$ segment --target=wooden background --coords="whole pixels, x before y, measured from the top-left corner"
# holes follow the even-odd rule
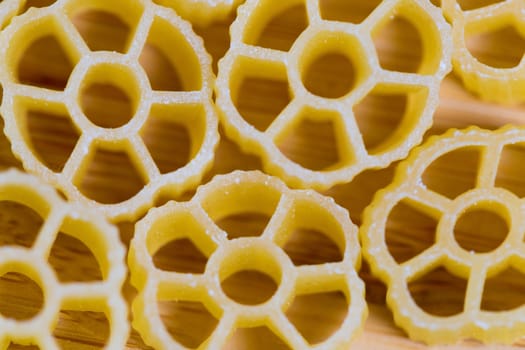
[[[435,114],[434,124],[426,135],[439,134],[450,128],[461,128],[474,125],[493,130],[507,124],[521,125],[525,117],[525,104],[506,106],[481,101],[465,90],[457,76],[452,73],[443,81],[440,92],[441,102]],[[385,305],[385,286],[370,275],[365,261],[360,275],[366,282],[370,314],[362,334],[353,345],[357,349],[426,349],[425,345],[411,341],[393,323],[391,314]],[[100,152],[81,185],[86,194],[100,201],[109,202],[131,196],[140,185],[139,177],[124,169],[128,161],[119,155]],[[288,314],[307,339],[313,342],[326,338],[337,326],[344,314],[345,300],[337,292],[299,300]],[[38,86],[61,88],[66,84],[70,67],[58,48],[53,48],[52,37],[34,45],[21,60],[18,74],[21,81]],[[376,34],[376,45],[386,67],[397,70],[415,70],[421,58],[421,44],[417,32],[406,21],[393,20],[387,29]],[[27,113],[29,129],[40,156],[51,167],[61,167],[76,137],[63,119],[37,113]],[[102,347],[109,330],[103,314],[74,312],[63,310],[54,334],[64,349],[89,349]],[[396,168],[395,163],[388,168],[366,171],[347,184],[336,186],[324,192],[348,210],[354,223],[360,225],[363,210],[370,202],[375,192],[389,183]],[[164,322],[175,338],[187,346],[194,347],[208,336],[216,322],[199,304],[182,302],[162,304]],[[461,282],[444,272],[422,279],[410,289],[418,303],[429,312],[452,312],[462,306]],[[23,276],[10,273],[0,278],[0,313],[9,317],[28,318],[37,313],[43,299],[38,286]],[[524,40],[509,28],[493,34],[473,39],[471,50],[484,62],[502,67],[514,64],[521,59],[525,50]],[[57,242],[50,259],[61,280],[95,279],[100,276],[90,252],[77,242],[63,238]],[[9,202],[1,202],[0,207],[0,244],[30,245],[42,220],[29,209]],[[74,22],[94,49],[119,49],[127,30],[124,24],[114,17],[98,13],[87,13],[75,18]],[[331,135],[323,128],[308,127],[287,144],[286,149],[290,157],[316,168],[334,156]],[[383,98],[375,97],[360,109],[363,131],[368,138],[384,137],[399,121],[404,105],[402,97]],[[125,94],[108,85],[86,90],[81,102],[92,119],[104,124],[109,110],[116,119],[108,122],[118,124],[130,114],[130,103]],[[183,128],[173,126],[177,141],[162,136],[163,125],[153,125],[150,136],[161,167],[175,169],[187,162],[189,139]],[[255,81],[245,89],[239,107],[246,115],[271,117],[272,107],[286,102],[273,82]],[[393,252],[431,240],[431,224],[401,211],[388,223],[397,235],[392,240]],[[207,259],[186,241],[177,241],[162,249],[154,258],[158,267],[181,271],[200,271]],[[319,235],[303,235],[286,247],[293,259],[304,263],[336,260],[338,252],[333,242]],[[213,168],[206,176],[207,182],[213,175],[239,169],[261,169],[260,159],[242,152],[222,133]],[[150,47],[141,59],[154,86],[177,89],[176,69],[154,48]],[[229,349],[277,349],[286,348],[267,328],[237,330],[228,345]],[[494,308],[524,303],[525,277],[516,272],[496,282],[507,293],[501,294],[498,287],[486,290]],[[214,67],[229,45],[228,28],[234,15],[226,20],[195,29],[214,58]],[[325,16],[351,20],[363,18],[379,1],[322,0]],[[244,296],[253,301],[272,291],[276,284],[246,273],[242,278],[229,281],[226,287],[236,299]],[[297,33],[304,19],[299,7],[275,20],[264,36],[269,43],[287,41]],[[436,167],[433,174],[445,186],[468,181],[472,173],[463,157],[459,156]],[[234,235],[261,230],[265,222],[264,218],[242,215],[222,220],[221,225]],[[525,186],[525,180],[518,176],[525,154],[517,151],[504,170],[503,178],[515,187]],[[332,60],[319,64],[317,75],[329,82],[320,89],[343,83],[339,79],[343,74],[335,68]],[[507,349],[525,346],[525,341],[511,346],[486,346],[469,340],[447,347],[436,346],[431,349]],[[493,240],[468,239],[481,227],[472,221],[457,238],[469,242],[473,248],[489,246]],[[0,163],[3,168],[21,166],[11,153],[8,139],[0,138]],[[122,241],[127,245],[133,234],[133,222],[119,222]],[[148,349],[134,330],[128,340],[128,349]],[[159,205],[170,199],[186,200],[193,193],[187,193],[177,199],[165,194],[156,200]],[[130,302],[136,293],[128,281],[122,291]],[[31,0],[26,6],[44,6],[53,0]],[[408,216],[417,224],[408,227],[404,222]],[[485,223],[491,229],[497,230],[498,222]],[[31,348],[12,344],[11,349]],[[473,7],[473,0],[464,2]],[[439,300],[439,311],[434,307]],[[50,120],[59,121],[50,126]]]

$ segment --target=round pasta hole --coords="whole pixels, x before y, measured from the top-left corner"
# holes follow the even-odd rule
[[[339,98],[349,93],[355,85],[355,76],[354,67],[350,59],[345,55],[338,53],[327,53],[315,59],[306,69],[303,79],[303,83],[307,90],[316,95],[328,98]]]
[[[126,124],[132,117],[134,112],[130,97],[120,88],[112,84],[107,84],[95,83],[86,87],[82,92],[81,104],[83,112],[89,120],[98,126],[106,128],[116,128]]]
[[[454,229],[454,235],[457,242],[463,249],[480,253],[484,253],[492,251],[498,247],[505,239],[509,231],[509,229],[505,219],[493,211],[482,209],[471,209],[462,214],[459,218]]]
[[[142,99],[141,92],[141,87],[135,72],[124,64],[118,64],[96,63],[90,67],[84,77],[83,82],[79,90],[79,96],[80,106],[85,116],[94,124],[103,128],[118,128],[128,123],[133,117]]]
[[[264,303],[272,297],[276,291],[278,286],[270,276],[262,272],[255,270],[242,270],[231,275],[222,281],[221,286],[227,296],[238,303],[246,305],[255,305]]]

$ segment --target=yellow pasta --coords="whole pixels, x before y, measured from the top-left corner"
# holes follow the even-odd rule
[[[127,305],[120,291],[127,274],[124,262],[125,252],[116,228],[100,217],[98,213],[81,206],[68,204],[61,199],[53,188],[34,177],[14,170],[0,173],[0,200],[15,202],[31,208],[43,218],[44,222],[33,245],[29,248],[12,245],[2,246],[0,250],[0,276],[12,272],[27,276],[40,286],[44,296],[44,302],[42,308],[34,317],[22,320],[12,319],[0,315],[0,349],[7,349],[10,342],[25,345],[35,344],[41,349],[60,349],[52,334],[59,317],[59,312],[63,307],[67,310],[104,312],[110,324],[110,333],[106,345],[106,349],[124,349],[130,328],[127,319]],[[86,245],[96,258],[102,275],[102,281],[86,282],[62,282],[57,279],[57,275],[48,261],[49,254],[59,232],[77,239]]]
[[[386,283],[388,288],[387,301],[393,312],[395,322],[406,331],[412,339],[431,344],[456,342],[461,339],[472,338],[489,343],[511,343],[524,335],[524,306],[498,310],[483,307],[483,298],[488,280],[509,269],[516,269],[523,272],[525,258],[523,245],[524,231],[523,199],[513,191],[498,185],[498,173],[504,163],[503,149],[524,148],[525,134],[523,129],[508,127],[494,132],[473,128],[462,131],[452,130],[442,136],[434,137],[423,146],[415,150],[407,160],[400,165],[392,184],[377,194],[373,202],[365,212],[361,232],[364,254],[374,273]],[[457,313],[445,316],[427,312],[419,306],[411,295],[408,284],[441,267],[455,278],[466,282],[462,306]],[[414,236],[417,241],[426,242],[430,233],[436,238],[423,250],[399,260],[390,252],[386,234],[388,219],[400,203],[436,222],[436,228],[426,225],[432,232],[417,231],[420,237]],[[458,238],[457,233],[466,217],[477,212],[482,213],[478,220],[493,216],[506,225],[504,236],[488,249],[475,249]],[[446,167],[448,156],[456,152],[468,152],[462,162],[473,163],[473,183],[468,187],[450,182],[446,185],[454,190],[445,191],[437,185],[442,180],[437,173],[426,173],[439,159]],[[490,237],[480,235],[481,228],[477,227],[470,241],[483,245],[483,240],[495,240],[495,230],[490,232]],[[441,288],[446,287],[446,282],[432,284],[433,289],[438,295]],[[402,228],[392,240],[403,242]],[[413,224],[402,217],[397,225],[409,226]]]
[[[221,120],[227,134],[237,142],[245,151],[256,154],[263,159],[265,170],[282,178],[292,186],[325,189],[336,184],[350,181],[354,176],[367,169],[384,167],[394,161],[405,157],[409,150],[420,142],[423,134],[431,126],[433,114],[437,106],[440,82],[450,69],[451,42],[449,25],[445,22],[439,10],[428,1],[396,0],[383,1],[372,13],[359,24],[326,19],[320,9],[320,2],[313,0],[300,0],[276,2],[267,0],[259,1],[249,0],[238,9],[238,16],[231,27],[232,46],[219,64],[219,72],[215,88]],[[400,18],[410,23],[421,37],[423,50],[421,63],[415,72],[403,72],[385,69],[379,60],[372,38],[379,31],[393,18]],[[368,147],[363,139],[363,132],[357,124],[353,109],[373,91],[387,95],[408,94],[407,106],[400,124],[394,132],[373,146]],[[303,164],[287,156],[282,149],[304,123],[310,126],[307,132],[314,135],[318,126],[331,125],[332,130],[326,139],[334,141],[335,147],[330,156],[334,161],[329,164],[315,167]],[[259,114],[251,120],[240,113],[237,106],[247,81],[262,80],[287,85],[273,92],[274,100],[258,107],[263,113],[288,94],[290,99],[273,120],[267,120]],[[305,10],[305,29],[289,41],[283,40],[270,45],[263,40],[262,32],[280,29],[270,25],[296,7]],[[328,76],[316,69],[317,63],[330,56],[337,56],[339,61],[353,68],[354,80],[335,93],[323,91],[325,87],[333,87],[334,76],[341,74],[335,71]],[[310,84],[307,77],[310,73],[318,78],[319,83]],[[291,35],[283,29],[284,35]]]
[[[20,10],[22,3],[20,0],[5,0],[1,2],[0,3],[0,29],[3,29],[9,22]]]
[[[350,221],[346,212],[335,204],[333,200],[310,191],[288,189],[281,181],[257,171],[247,172],[237,171],[227,175],[218,175],[209,183],[200,187],[192,200],[184,203],[171,202],[159,208],[152,209],[136,226],[135,236],[130,246],[128,261],[131,271],[132,284],[140,291],[133,303],[133,324],[147,344],[158,349],[180,349],[185,347],[170,337],[161,320],[157,300],[184,300],[201,302],[220,321],[210,337],[198,348],[220,349],[236,328],[266,326],[271,328],[280,339],[293,349],[346,349],[361,328],[366,314],[366,304],[364,298],[364,285],[354,270],[359,265],[359,247],[356,228]],[[283,314],[297,295],[338,291],[343,293],[347,301],[348,311],[340,327],[330,337],[320,344],[309,344]],[[341,261],[321,264],[295,266],[288,255],[284,252],[283,247],[297,227],[319,230],[328,236],[338,247],[342,256]],[[168,271],[157,268],[152,259],[158,250],[169,242],[183,238],[190,239],[208,259],[203,274]],[[250,306],[228,297],[221,284],[223,280],[236,273],[248,270],[259,271],[274,280],[277,285],[275,293],[265,301]],[[225,216],[258,213],[272,216],[262,235],[229,239],[227,233],[214,223]]]
[[[442,0],[443,13],[451,21],[453,30],[452,37],[454,46],[452,58],[454,70],[461,78],[466,87],[477,94],[483,99],[503,103],[518,103],[525,100],[525,61],[522,57],[513,67],[502,67],[482,62],[475,57],[467,46],[468,38],[513,27],[519,35],[525,37],[525,21],[521,14],[525,9],[525,4],[519,0],[507,0],[474,9],[462,10],[457,0]],[[494,56],[500,52],[492,52]]]
[[[225,19],[236,7],[242,0],[153,0],[158,4],[172,8],[182,17],[197,25],[204,26],[209,25],[211,22]]]
[[[214,150],[218,141],[217,118],[212,101],[212,89],[213,77],[209,55],[205,51],[201,39],[193,33],[190,24],[177,17],[172,10],[142,0],[95,1],[61,0],[48,7],[32,9],[14,19],[0,35],[0,82],[3,87],[2,115],[5,120],[5,132],[11,142],[13,151],[21,160],[26,170],[36,174],[62,190],[68,199],[98,208],[111,219],[131,219],[144,212],[163,190],[174,194],[181,193],[196,186],[212,163]],[[122,177],[122,184],[126,181],[129,171],[123,170],[119,173],[108,174],[96,167],[98,156],[109,158],[122,155],[135,171],[138,185],[135,193],[128,198],[114,198],[110,201],[105,201],[84,190],[82,185],[92,180],[85,175],[89,168],[101,177]],[[19,69],[25,53],[33,47],[52,37],[73,66],[70,76],[65,77],[65,87],[46,86],[55,82],[45,74],[56,71],[61,72],[66,68],[45,55],[39,63],[36,74],[43,77],[40,84],[28,83]],[[128,29],[120,47],[110,48],[104,46],[108,38],[100,34],[87,36],[81,31],[83,23],[73,25],[72,19],[85,17],[86,13],[95,13],[112,18],[123,27]],[[180,86],[175,89],[154,86],[142,65],[145,47],[151,47],[160,52],[178,71]],[[85,91],[104,88],[109,85],[129,100],[129,116],[118,109],[112,110],[106,107],[108,116],[101,120],[94,120],[89,109],[98,104],[96,98],[86,107],[84,102]],[[152,128],[163,135],[170,150],[176,147],[181,134],[189,139],[188,156],[183,165],[175,169],[163,169],[154,158],[150,144],[155,142],[156,134],[151,135]],[[74,138],[70,153],[64,162],[48,161],[34,141],[45,137],[48,144],[58,143],[62,149]],[[39,130],[32,129],[29,115],[38,116]],[[101,196],[110,195],[118,185],[104,191]],[[64,126],[69,126],[69,135],[64,132]],[[177,125],[176,129],[168,127],[162,125]],[[169,160],[170,153],[162,155]],[[112,165],[118,172],[118,165]]]

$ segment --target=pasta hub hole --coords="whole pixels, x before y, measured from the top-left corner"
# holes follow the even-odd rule
[[[110,336],[110,324],[107,317],[104,312],[92,311],[82,311],[63,309],[60,312],[58,321],[53,331],[53,335],[58,344],[60,349],[78,349],[84,347],[88,344],[90,349],[100,349],[104,348]]]
[[[0,203],[0,246],[16,245],[29,248],[33,245],[44,222],[43,218],[32,208],[16,202],[8,200],[2,200]]]
[[[134,113],[129,96],[119,88],[110,84],[92,84],[85,88],[82,95],[81,103],[84,114],[96,125],[106,128],[116,128],[126,124],[130,120]]]
[[[470,53],[480,62],[488,66],[495,68],[512,68],[517,66],[521,61],[525,53],[525,38],[514,26],[510,25],[492,31],[484,32],[474,35],[470,35],[466,37],[466,45]]]
[[[226,252],[226,256],[222,260],[218,270],[218,276],[212,278],[218,278],[223,293],[230,299],[238,304],[247,305],[259,305],[271,299],[276,292],[283,277],[282,267],[279,261],[271,250],[258,239],[248,238],[241,238],[236,241],[230,241]]]
[[[525,169],[522,165],[525,160],[525,144],[511,144],[504,147],[501,153],[495,184],[496,187],[505,188],[520,198],[525,197]]]
[[[313,94],[319,96],[329,98],[338,98],[348,94],[355,86],[356,75],[354,66],[350,58],[343,54],[335,52],[330,52],[319,56],[315,59],[307,66],[302,78],[305,88]]]
[[[256,305],[264,303],[274,295],[278,287],[275,281],[267,274],[257,270],[242,270],[229,276],[222,281],[221,286],[225,294],[231,299],[238,303],[245,305]]]
[[[434,269],[413,281],[409,282],[408,288],[415,303],[426,312],[432,315],[446,317],[456,315],[464,311],[464,300],[466,292],[467,281],[452,274],[445,268],[441,266]]]
[[[525,280],[523,272],[520,271],[512,266],[511,266],[497,274],[486,279],[481,303],[481,310],[491,311],[496,312],[513,310],[525,304],[525,295],[523,291],[525,287]]]
[[[282,9],[274,10],[278,7],[287,4],[278,5],[270,1],[262,1],[260,5],[260,9],[254,12],[252,19],[253,24],[249,22],[246,27],[249,30],[245,33],[244,40],[247,44],[268,48],[284,51],[288,51],[292,46],[295,41],[308,25],[306,10],[304,3],[295,5]],[[261,24],[261,15],[267,6],[268,10],[264,12],[271,15]]]
[[[358,24],[365,20],[381,2],[381,0],[371,0],[367,1],[353,0],[320,0],[320,10],[322,19],[330,20],[348,22]]]
[[[480,162],[480,149],[475,147],[463,147],[451,151],[442,155],[433,161],[426,169],[422,176],[422,180],[426,187],[431,190],[452,199],[471,189],[475,188],[477,181],[478,169]]]
[[[199,274],[204,273],[206,266],[207,258],[195,245],[189,238],[181,238],[170,241],[161,247],[153,256],[153,263],[158,269],[166,271],[172,271],[182,273],[195,273]]]
[[[277,350],[289,350],[293,349],[289,346],[269,328],[265,326],[259,326],[261,327],[245,328],[237,328],[227,342],[223,350],[264,350],[268,349]]]
[[[201,302],[193,302],[181,300],[176,301],[168,300],[158,300],[158,306],[161,319],[166,329],[173,339],[186,348],[196,349],[212,334],[218,323],[218,321]]]
[[[492,251],[501,245],[508,235],[509,229],[506,220],[493,210],[489,210],[481,208],[468,208],[457,220],[454,230],[454,235],[457,242],[462,248],[468,251],[473,251],[479,253],[484,253]]]
[[[40,286],[31,278],[21,273],[11,271],[1,275],[0,280],[0,314],[5,317],[21,321],[31,319],[37,315],[43,307],[44,301],[44,295]]]
[[[430,209],[420,204],[416,205],[406,201],[400,201],[391,210],[387,220],[385,232],[385,239],[389,252],[398,264],[405,262],[424,252],[434,244],[435,240],[437,225],[437,220],[433,217],[429,215]]]
[[[338,330],[343,323],[347,315],[348,303],[344,294],[338,290],[334,292],[328,292],[311,294],[297,295],[290,306],[286,311],[286,316],[307,341],[311,345],[321,343],[329,338],[334,332]],[[316,323],[311,321],[316,319]]]
[[[140,88],[133,71],[127,67],[107,64],[100,64],[92,67],[87,73],[80,92],[80,104],[83,112],[88,119],[94,124],[103,128],[117,128],[126,124],[131,120],[135,113],[140,99]]]
[[[86,159],[87,163],[85,173],[81,174],[77,172],[75,181],[78,188],[85,196],[102,204],[116,204],[128,200],[138,193],[145,185],[145,181],[127,153],[123,151],[112,151],[97,147],[93,150],[94,154]]]
[[[18,81],[23,84],[56,90],[64,90],[67,84],[73,68],[73,63],[68,54],[56,36],[49,35],[35,40],[26,50],[22,55],[18,61],[17,74]]]

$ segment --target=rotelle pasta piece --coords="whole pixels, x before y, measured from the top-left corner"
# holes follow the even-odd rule
[[[510,165],[503,151],[515,152],[525,146],[525,130],[509,127],[495,132],[472,128],[461,131],[451,130],[444,135],[431,138],[426,144],[414,150],[408,159],[400,164],[392,184],[378,193],[364,214],[364,221],[360,232],[365,256],[373,272],[388,285],[387,302],[393,313],[395,322],[407,332],[410,338],[431,344],[450,343],[467,338],[473,338],[486,343],[511,343],[524,335],[525,306],[502,306],[500,302],[484,298],[492,280],[509,269],[523,271],[525,259],[523,198],[508,186],[502,184],[499,172]],[[436,295],[434,302],[445,308],[450,295],[447,283],[465,284],[460,295],[463,301],[453,312],[442,314],[428,311],[418,304],[409,289],[409,285],[425,276],[436,276],[434,280],[427,280],[428,286]],[[460,160],[466,167],[458,171],[465,180],[472,171],[472,181],[462,182],[451,169],[457,165],[452,159]],[[397,221],[390,224],[389,218],[401,207],[408,208],[396,215]],[[430,218],[434,225],[427,220],[415,224],[413,212],[419,217]],[[444,271],[451,278],[443,281],[435,271]],[[501,299],[507,298],[503,287],[497,290]],[[429,171],[436,166],[442,167],[441,172]],[[491,223],[487,221],[489,217],[498,218]],[[502,236],[495,235],[503,227]],[[395,255],[396,248],[404,254]],[[473,225],[471,230],[464,225]],[[484,236],[482,231],[490,231]],[[388,229],[393,233],[387,236]],[[442,185],[446,179],[446,188]]]
[[[127,305],[120,291],[127,273],[124,261],[125,250],[119,239],[118,230],[97,213],[82,206],[67,203],[60,198],[55,190],[35,177],[16,170],[10,170],[0,173],[0,200],[15,202],[30,208],[40,215],[44,221],[32,246],[28,247],[10,245],[0,246],[0,274],[17,273],[27,276],[37,284],[43,292],[44,302],[41,310],[31,318],[20,320],[0,315],[0,349],[7,349],[10,342],[25,345],[35,344],[41,349],[60,349],[53,335],[53,331],[58,320],[60,310],[103,312],[109,322],[110,330],[105,349],[124,349],[129,333]],[[59,233],[64,234],[80,241],[90,250],[98,263],[102,277],[100,281],[79,282],[75,281],[60,282],[48,259],[54,243]]]
[[[192,30],[190,25],[169,9],[141,0],[92,1],[74,0],[60,0],[48,7],[29,10],[17,18],[0,34],[0,81],[3,87],[2,115],[5,120],[5,132],[11,142],[13,151],[22,161],[24,168],[60,188],[69,199],[99,209],[112,220],[131,219],[148,209],[155,197],[165,191],[181,193],[196,186],[212,163],[214,150],[218,142],[217,117],[212,101],[212,82],[211,59],[204,49],[202,41]],[[177,87],[166,72],[155,80],[144,64],[153,53],[159,53],[168,63],[151,63],[173,65],[179,80]],[[27,63],[25,54],[36,47],[42,47],[43,43],[49,46],[34,63],[32,76],[26,77],[20,67]],[[96,179],[115,179],[113,185],[96,193],[85,188]],[[94,28],[102,32],[89,32],[89,24],[97,16],[113,20],[110,26]],[[174,165],[175,152],[183,142],[187,142],[187,156]],[[111,195],[132,182],[137,184],[132,194]],[[72,66],[68,76],[67,64],[55,61],[61,51]],[[111,104],[101,104],[104,97],[122,96]],[[120,32],[104,34],[105,28],[125,28]],[[64,159],[51,153],[57,150],[69,152]],[[119,162],[128,166],[129,170],[123,170]],[[112,39],[119,45],[108,46]],[[46,154],[41,147],[50,147]]]
[[[218,175],[209,183],[200,187],[192,200],[184,203],[170,202],[162,207],[153,209],[137,223],[128,258],[132,283],[140,291],[133,303],[133,325],[148,344],[158,349],[180,349],[185,347],[173,339],[162,323],[157,300],[184,300],[202,303],[218,321],[216,329],[198,348],[215,349],[221,348],[236,328],[268,326],[285,344],[294,349],[329,349],[346,348],[362,327],[367,310],[364,298],[364,285],[355,270],[359,263],[359,246],[356,228],[348,218],[348,214],[331,199],[310,190],[290,190],[280,180],[257,171],[245,172],[238,171],[225,175]],[[339,328],[321,344],[309,344],[284,314],[296,296],[335,291],[341,292],[347,301],[347,313]],[[327,235],[339,248],[342,258],[335,262],[295,266],[283,248],[297,228],[317,230]],[[190,239],[208,259],[203,273],[186,273],[162,270],[153,263],[153,258],[158,250],[169,242],[185,238]],[[229,296],[222,287],[222,282],[235,273],[256,270],[272,278],[278,286],[275,293],[265,301],[248,305]],[[271,217],[262,235],[229,239],[228,233],[215,224],[222,218],[256,212]]]
[[[249,0],[238,8],[238,16],[230,29],[232,41],[230,49],[220,62],[216,91],[221,120],[227,134],[246,151],[262,157],[265,170],[284,179],[289,184],[295,187],[312,187],[316,189],[326,189],[336,184],[351,181],[353,177],[367,169],[385,167],[394,161],[405,157],[409,150],[421,141],[422,136],[432,123],[432,116],[437,106],[440,82],[450,69],[451,44],[449,40],[450,29],[438,9],[428,1],[410,0],[384,0],[359,24],[333,20],[322,13],[320,1],[311,0],[296,0],[283,2]],[[372,38],[394,17],[410,23],[421,37],[423,50],[420,65],[413,73],[385,69],[378,57]],[[406,108],[399,125],[389,136],[368,143],[363,134],[379,134],[379,130],[360,130],[354,108],[368,98],[381,98],[399,95],[406,96]],[[299,152],[305,153],[306,161],[295,159],[286,153],[285,149],[294,143],[295,135],[303,134],[305,139],[315,138],[315,133],[329,125],[329,131],[322,141],[333,141],[334,149],[322,158],[334,160],[328,164],[308,164],[310,153],[323,152],[323,144],[306,150],[299,144],[295,145]],[[274,35],[278,38],[271,44],[264,36],[280,30],[276,20],[291,17],[291,11],[303,8],[305,15],[305,28],[296,38],[285,29]],[[261,82],[253,87],[253,95],[272,94],[275,99],[257,107],[250,107],[249,102],[240,97],[252,82]],[[279,104],[280,110],[275,118],[265,115]],[[354,82],[349,71],[337,71],[341,65],[353,70]],[[319,63],[335,57],[338,63]],[[287,94],[290,100],[281,106],[280,102]],[[385,103],[381,110],[390,111],[392,106]],[[244,104],[247,112],[242,114],[239,106]],[[249,108],[258,108],[258,112],[249,113]],[[337,85],[339,75],[343,83]],[[299,22],[298,15],[292,17]],[[314,76],[311,82],[307,76]]]
[[[242,0],[153,0],[158,4],[172,8],[182,17],[197,25],[205,26],[216,20],[223,20],[232,12],[241,1]]]
[[[454,70],[461,78],[466,87],[486,100],[504,103],[517,103],[525,101],[525,61],[522,57],[514,66],[499,66],[482,62],[473,56],[467,45],[468,38],[478,35],[486,34],[513,27],[520,36],[525,37],[525,20],[522,14],[525,10],[525,2],[518,0],[506,0],[473,9],[463,10],[457,0],[442,0],[443,13],[452,23],[453,52],[452,59]],[[499,55],[498,48],[485,46],[491,50],[493,55]]]

